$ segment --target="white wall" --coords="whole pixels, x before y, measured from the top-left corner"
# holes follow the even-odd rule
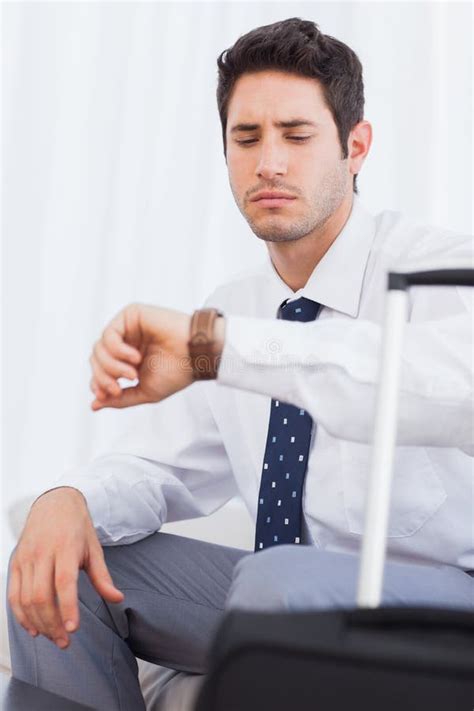
[[[315,20],[323,30],[355,48],[365,68],[366,116],[373,123],[375,137],[371,154],[359,179],[361,197],[371,210],[400,209],[419,220],[463,231],[471,230],[472,29],[469,3],[116,3],[37,3],[3,5],[2,201],[3,205],[3,383],[4,397],[1,526],[3,565],[13,544],[4,513],[15,498],[44,490],[63,469],[88,460],[105,445],[115,429],[134,417],[134,411],[90,412],[88,356],[106,321],[127,302],[138,300],[192,311],[218,283],[262,257],[264,246],[251,232],[233,202],[227,179],[215,95],[217,54],[253,27],[294,16]]]

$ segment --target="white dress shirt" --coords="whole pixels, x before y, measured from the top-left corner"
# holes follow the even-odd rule
[[[109,452],[88,464],[66,472],[53,484],[74,486],[84,493],[99,539],[103,545],[132,543],[160,529],[162,523],[208,515],[239,493],[255,521],[272,396],[306,409],[315,421],[303,494],[304,542],[332,551],[355,551],[360,547],[370,458],[387,270],[409,271],[472,265],[472,238],[410,223],[398,213],[386,211],[372,217],[356,195],[348,221],[303,288],[294,293],[278,275],[269,257],[257,268],[218,288],[205,302],[222,310],[226,317],[226,338],[217,380],[196,383],[160,403],[136,407],[132,425]],[[468,287],[415,287],[410,290],[408,320],[403,344],[400,397],[400,420],[394,468],[387,554],[393,559],[443,563],[474,570],[473,509],[473,396],[472,293]],[[282,301],[304,296],[324,305],[316,322],[300,323],[275,319]]]

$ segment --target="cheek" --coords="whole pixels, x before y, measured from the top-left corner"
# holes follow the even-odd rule
[[[248,184],[248,178],[242,163],[238,163],[229,156],[228,158],[227,165],[229,181],[234,193],[241,195],[251,186]]]
[[[302,166],[301,171],[302,179],[307,187],[311,188],[311,185],[318,185],[326,174],[333,172],[336,164],[339,160],[338,156],[331,155],[328,151],[320,151],[312,157]]]
[[[302,192],[302,193],[311,195],[314,190],[314,188],[319,182],[324,171],[324,164],[320,157],[314,156],[296,166],[295,181],[299,186]]]

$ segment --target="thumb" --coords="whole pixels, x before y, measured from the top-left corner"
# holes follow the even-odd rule
[[[119,396],[109,396],[104,400],[94,400],[90,407],[95,411],[109,407],[119,409],[133,406],[141,404],[149,403],[150,399],[145,395],[139,384],[138,385],[124,388]]]
[[[102,597],[111,602],[120,602],[124,599],[124,595],[114,584],[105,562],[102,552],[98,553],[92,552],[87,566],[86,570],[93,585],[97,591]]]

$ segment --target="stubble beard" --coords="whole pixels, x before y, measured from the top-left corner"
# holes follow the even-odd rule
[[[340,206],[347,194],[347,171],[345,167],[348,159],[337,161],[333,171],[326,173],[322,182],[312,197],[309,203],[309,211],[291,220],[291,213],[292,207],[288,208],[288,215],[284,212],[286,208],[282,208],[278,213],[272,214],[276,208],[271,209],[265,217],[256,220],[237,202],[239,209],[255,235],[260,239],[270,242],[279,242],[294,241],[302,238],[311,233],[317,233]]]

